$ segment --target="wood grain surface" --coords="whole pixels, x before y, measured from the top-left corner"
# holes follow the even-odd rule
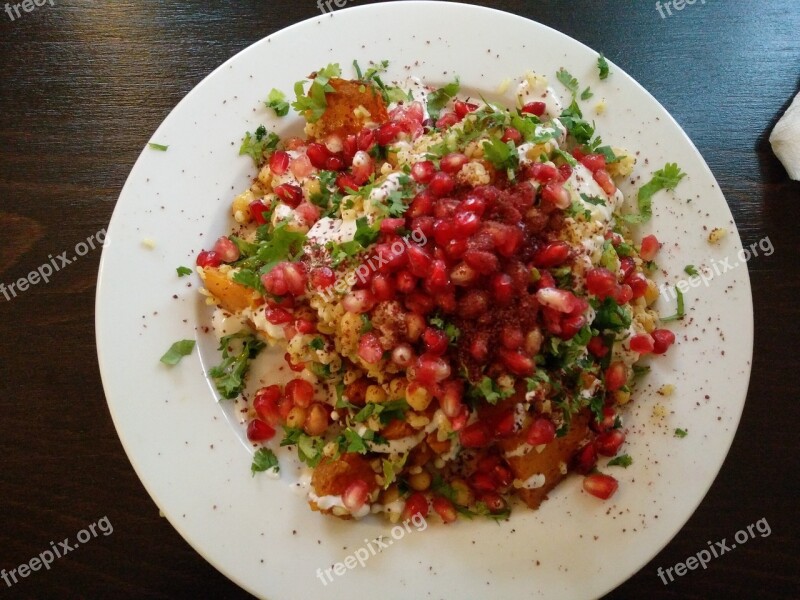
[[[723,469],[694,516],[665,549],[608,598],[800,598],[800,566],[798,536],[798,426],[800,422],[800,355],[797,351],[800,281],[797,252],[800,239],[800,183],[790,181],[766,141],[770,130],[798,90],[800,74],[800,3],[796,0],[700,0],[662,19],[653,3],[616,0],[479,1],[478,3],[529,17],[561,31],[602,52],[640,82],[669,110],[706,158],[728,200],[745,245],[769,236],[776,252],[750,262],[756,322],[753,372],[742,423]],[[11,20],[0,4],[0,281],[7,286],[106,227],[130,169],[150,135],[178,101],[218,65],[260,38],[320,12],[312,0],[237,1],[55,0]],[[158,513],[123,452],[105,404],[94,343],[94,295],[100,251],[93,251],[9,300],[0,295],[0,320],[3,337],[0,388],[0,569],[12,569],[105,515],[113,526],[113,535],[101,536],[10,588],[0,579],[0,598],[243,598],[249,596],[203,560]],[[705,548],[708,540],[719,540],[764,517],[771,526],[771,536],[757,539],[666,586],[655,573]]]

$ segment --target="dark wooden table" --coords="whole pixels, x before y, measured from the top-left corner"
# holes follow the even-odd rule
[[[767,135],[798,89],[800,70],[800,4],[795,0],[700,0],[662,17],[654,3],[615,0],[483,1],[482,4],[520,14],[555,28],[603,52],[645,86],[683,126],[711,166],[730,205],[745,245],[769,236],[776,252],[751,262],[756,328],[753,373],[743,419],[726,464],[701,506],[675,539],[649,564],[608,598],[800,598],[800,568],[798,534],[798,447],[800,355],[797,351],[800,283],[797,253],[800,236],[800,183],[790,181],[769,147]],[[259,38],[320,13],[312,0],[201,2],[59,0],[39,7],[29,4],[0,9],[0,280],[6,286],[107,226],[124,179],[151,133],[179,100],[218,65]],[[97,365],[93,327],[95,281],[101,252],[89,250],[85,256],[9,300],[0,296],[3,341],[0,392],[0,569],[10,570],[105,516],[113,529],[10,587],[0,580],[0,597],[244,597],[248,596],[204,561],[160,515],[128,463],[109,417]],[[665,586],[655,573],[705,548],[707,540],[719,540],[762,518],[768,521],[772,534],[752,541]]]

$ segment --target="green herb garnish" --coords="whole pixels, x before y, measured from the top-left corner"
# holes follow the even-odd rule
[[[240,394],[244,386],[244,378],[249,368],[251,360],[266,346],[252,334],[242,332],[226,336],[221,339],[219,349],[222,353],[223,362],[210,370],[209,375],[214,379],[217,389],[224,399],[233,399]],[[238,351],[232,348],[241,347]]]
[[[170,366],[174,366],[180,362],[182,358],[191,354],[196,344],[195,340],[181,340],[172,344],[168,351],[161,357],[160,362]]]
[[[280,466],[277,458],[272,450],[268,448],[260,448],[255,452],[251,466],[251,472],[253,477],[258,472],[263,472],[272,469],[274,469],[276,473],[280,471]]]
[[[289,111],[290,105],[285,99],[285,94],[277,89],[273,88],[270,92],[265,103],[266,106],[273,109],[278,117],[282,117],[287,115]]]

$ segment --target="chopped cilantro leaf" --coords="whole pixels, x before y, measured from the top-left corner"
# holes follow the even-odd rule
[[[607,463],[607,466],[620,466],[626,468],[632,464],[633,462],[632,458],[628,454],[624,454],[614,458]]]
[[[161,357],[160,362],[170,366],[174,366],[180,362],[182,358],[191,354],[196,344],[195,340],[181,340],[172,344],[168,351]]]
[[[569,107],[562,112],[559,118],[568,131],[575,139],[580,144],[587,144],[594,134],[594,124],[590,124],[584,119],[581,111],[574,99]]]
[[[261,262],[266,263],[274,263],[287,258],[294,258],[302,251],[302,247],[306,239],[305,233],[288,230],[286,222],[280,222],[272,231],[271,235],[266,239],[261,241],[256,255]]]
[[[455,81],[448,84],[429,94],[427,104],[428,112],[431,119],[438,120],[441,111],[447,103],[457,95],[460,89],[460,83],[457,77]]]
[[[490,404],[495,405],[500,400],[506,398],[514,394],[512,390],[501,390],[497,384],[489,376],[484,376],[476,386],[472,386],[469,391],[469,396],[478,399],[482,398]]]
[[[189,275],[190,275],[194,272],[190,268],[183,266],[179,266],[176,270],[178,277],[183,277]]]
[[[323,350],[325,347],[325,343],[322,338],[319,337],[315,337],[310,341],[309,345],[312,349],[319,350]]]
[[[613,150],[610,146],[601,146],[597,145],[593,150],[593,152],[601,154],[604,156],[606,164],[610,164],[615,163],[620,161],[622,157],[616,155]],[[601,143],[601,138],[596,138],[598,143]]]
[[[149,142],[148,145],[151,149],[159,151],[163,151],[165,152],[167,151],[169,146],[168,145],[164,145],[152,142]]]
[[[284,426],[284,437],[280,443],[280,446],[288,446],[293,445],[297,446],[298,452],[298,456],[302,462],[313,468],[319,463],[323,455],[322,451],[325,445],[325,440],[318,436],[310,436],[304,433],[302,429],[298,428],[291,428]]]
[[[255,452],[251,466],[251,472],[254,477],[257,472],[263,472],[272,469],[276,472],[280,472],[280,466],[277,458],[272,450],[268,448],[260,448]]]
[[[246,268],[242,268],[233,274],[232,281],[240,284],[246,287],[256,290],[262,294],[265,292],[260,276],[256,271]]]
[[[219,348],[222,352],[223,362],[209,370],[209,374],[214,380],[217,388],[224,399],[232,399],[240,394],[244,386],[244,377],[249,369],[250,361],[266,346],[252,334],[242,332],[226,336],[221,339]],[[236,346],[242,347],[237,351],[232,349]]]
[[[562,67],[556,74],[556,78],[572,93],[573,97],[577,94],[578,90],[579,84],[576,78],[571,75],[567,70]]]
[[[373,330],[373,326],[370,318],[368,314],[362,312],[361,316],[362,324],[360,330],[361,334],[367,333]]]
[[[254,136],[250,132],[246,132],[245,137],[240,147],[239,156],[249,155],[258,166],[262,161],[266,151],[275,149],[280,139],[275,133],[271,132],[267,133],[265,128],[262,124],[256,131]]]
[[[268,108],[272,108],[275,112],[277,116],[282,117],[287,115],[290,107],[288,102],[285,101],[285,94],[277,89],[273,88],[270,92],[266,101],[265,104]]]
[[[504,143],[499,138],[494,137],[483,142],[484,156],[488,160],[499,170],[514,169],[518,166],[519,159],[515,144],[511,141]]]
[[[379,224],[371,225],[366,217],[359,217],[356,222],[356,232],[353,239],[363,247],[361,248],[366,248],[371,244],[377,240],[379,233]]]
[[[582,92],[580,95],[580,100],[584,101],[588,100],[594,96],[594,94],[591,90],[590,87],[587,86]]]
[[[674,436],[679,438],[683,438],[687,436],[689,431],[681,428],[676,428],[674,432]]]
[[[606,202],[603,198],[595,196],[590,196],[584,193],[581,193],[580,196],[584,202],[593,205],[601,205],[605,206]]]
[[[699,273],[695,266],[690,264],[684,267],[684,272],[691,276],[697,276],[700,274]]]
[[[382,466],[384,481],[383,488],[386,489],[395,481],[397,475],[403,468],[410,453],[406,452],[395,460],[382,459]]]
[[[562,158],[566,163],[573,167],[577,166],[578,162],[571,154],[560,149],[557,149],[553,151],[555,155]]]
[[[597,300],[592,300],[591,303],[596,312],[595,319],[592,325],[601,332],[605,330],[619,331],[628,329],[631,323],[631,317],[630,312],[623,307],[617,304],[611,297],[605,299],[601,302]]]
[[[601,80],[605,80],[608,76],[610,74],[609,67],[608,63],[605,57],[601,54],[597,60],[597,64],[599,72],[599,76]]]
[[[650,220],[652,213],[651,199],[654,194],[662,190],[673,190],[685,175],[681,170],[676,163],[667,163],[664,168],[657,171],[653,174],[653,178],[639,189],[637,197],[637,201],[639,213],[622,215],[622,219],[629,223],[644,223]]]

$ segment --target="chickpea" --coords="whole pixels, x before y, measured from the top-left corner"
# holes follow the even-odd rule
[[[431,450],[437,454],[443,454],[450,450],[451,442],[448,438],[442,441],[438,440],[436,432],[429,434],[426,440]]]
[[[388,386],[389,396],[393,399],[400,399],[405,398],[408,382],[405,378],[399,377],[394,379],[390,382]]]
[[[425,411],[432,401],[432,397],[428,390],[423,386],[416,383],[411,383],[406,390],[406,400],[411,408],[419,412]]]
[[[381,386],[377,385],[369,385],[366,390],[365,397],[365,401],[368,403],[380,403],[385,402],[387,398],[386,393]]]
[[[426,323],[425,318],[420,315],[413,313],[408,313],[405,319],[406,323],[407,337],[410,342],[415,342],[419,339],[426,327]]]
[[[422,491],[426,490],[430,487],[431,483],[431,475],[427,471],[423,470],[421,472],[411,475],[408,479],[408,483],[411,488],[416,491]]]
[[[396,484],[391,484],[386,490],[381,493],[380,498],[380,503],[384,505],[390,504],[398,499],[400,495],[398,487]]]
[[[460,479],[454,479],[450,485],[453,490],[455,503],[464,506],[470,506],[474,501],[474,496],[472,491],[466,483]]]
[[[321,403],[313,403],[309,409],[304,424],[304,429],[305,433],[311,436],[317,436],[322,434],[327,430],[329,419],[327,410]]]
[[[307,416],[307,412],[306,408],[295,406],[289,412],[286,418],[286,423],[287,427],[293,428],[297,428],[302,427],[306,420]]]

